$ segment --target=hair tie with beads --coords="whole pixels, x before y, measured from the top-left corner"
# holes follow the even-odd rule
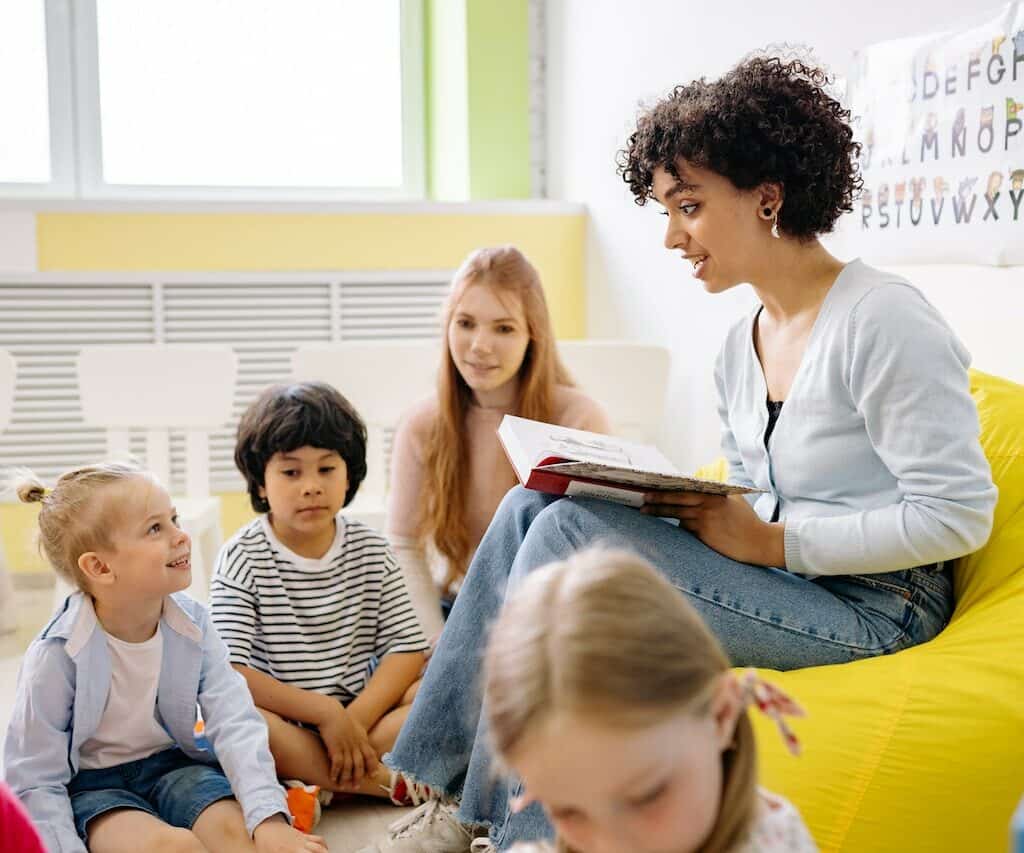
[[[744,708],[754,705],[763,713],[770,717],[775,723],[789,752],[794,755],[799,755],[801,751],[799,740],[786,722],[785,717],[806,717],[806,712],[801,706],[780,688],[763,680],[754,669],[747,669],[740,682],[743,689]]]

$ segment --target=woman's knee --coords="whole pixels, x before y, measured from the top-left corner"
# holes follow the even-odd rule
[[[603,526],[594,519],[588,507],[575,499],[561,499],[548,504],[535,518],[529,532],[529,538],[539,537],[549,546],[559,550],[586,542],[602,533]]]
[[[551,495],[518,485],[508,490],[499,505],[494,517],[533,517],[540,513],[553,499]]]

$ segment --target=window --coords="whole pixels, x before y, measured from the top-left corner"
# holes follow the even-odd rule
[[[4,123],[25,127],[9,151],[0,146],[0,194],[20,180],[38,187],[52,184],[54,156],[48,150],[48,136],[69,149],[74,180],[65,182],[64,195],[84,198],[289,199],[405,198],[423,195],[423,169],[421,0],[146,0],[21,0],[0,5],[0,112]],[[71,100],[73,91],[75,125],[47,127],[47,105]],[[66,65],[74,67],[56,78],[46,72],[64,57]],[[8,161],[21,172],[8,178]]]
[[[5,130],[0,136],[0,194],[10,196],[48,196],[72,193],[70,164],[70,100],[67,55],[48,47],[48,29],[52,32],[54,42],[68,41],[66,22],[57,14],[49,16],[42,0],[0,3],[0,124]],[[63,90],[51,97],[51,87]]]

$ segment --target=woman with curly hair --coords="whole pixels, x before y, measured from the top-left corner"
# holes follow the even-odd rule
[[[668,218],[664,246],[681,254],[710,294],[750,283],[760,304],[728,331],[715,370],[723,446],[732,480],[763,490],[753,499],[695,494],[651,495],[642,512],[595,499],[562,499],[516,488],[507,495],[479,547],[405,727],[386,763],[429,789],[434,797],[381,851],[505,849],[514,841],[551,837],[550,825],[538,806],[513,811],[518,786],[495,780],[476,685],[486,627],[523,574],[598,541],[642,554],[692,602],[736,665],[787,669],[844,662],[889,653],[929,640],[943,628],[953,608],[949,562],[983,545],[990,531],[996,494],[979,442],[979,421],[968,388],[968,353],[933,307],[909,282],[855,261],[844,264],[829,254],[817,238],[830,230],[861,188],[848,112],[825,90],[826,74],[801,62],[761,56],[746,60],[719,79],[681,86],[642,114],[619,159],[619,171],[640,205],[656,200]],[[678,850],[655,838],[634,853]]]

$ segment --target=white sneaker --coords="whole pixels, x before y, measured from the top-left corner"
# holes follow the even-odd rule
[[[457,805],[431,799],[389,825],[389,837],[375,845],[363,849],[358,853],[470,853],[474,835],[470,828],[461,823],[456,816]]]
[[[476,838],[471,844],[470,849],[471,853],[497,853],[497,849],[493,844],[488,837],[482,837],[480,838]],[[517,844],[517,849],[520,847]]]

